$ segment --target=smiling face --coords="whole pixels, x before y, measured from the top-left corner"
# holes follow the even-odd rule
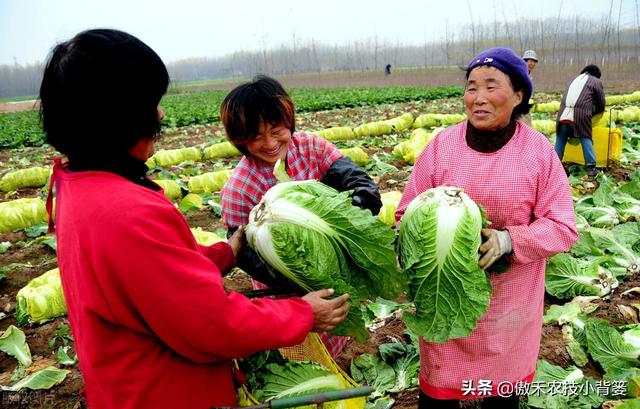
[[[537,61],[532,59],[527,59],[526,61],[528,68],[529,75],[532,72],[535,67],[537,63]]]
[[[282,124],[273,125],[261,122],[259,126],[258,133],[256,137],[242,143],[247,149],[251,155],[269,164],[274,165],[278,159],[285,160],[288,149],[288,145],[292,135],[290,129]]]
[[[478,66],[471,71],[466,84],[464,96],[464,102],[466,114],[472,125],[479,130],[497,130],[505,127],[510,121],[513,110],[522,102],[523,95],[522,91],[515,92],[510,79],[506,74],[494,67],[486,66]]]

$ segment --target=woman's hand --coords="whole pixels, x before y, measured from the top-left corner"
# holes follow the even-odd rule
[[[228,238],[227,242],[231,248],[235,258],[242,249],[244,240],[245,234],[244,235],[245,226],[241,226]]]
[[[482,229],[481,232],[482,236],[485,240],[478,249],[483,254],[478,263],[479,267],[486,270],[490,266],[503,255],[512,252],[512,242],[508,231],[506,230],[501,231],[492,229]]]
[[[326,299],[334,294],[334,289],[324,289],[317,291],[311,292],[301,298],[310,304],[314,313],[314,324],[313,331],[318,332],[324,332],[332,330],[346,318],[350,305],[348,302],[349,294],[344,294],[339,297],[332,299]]]

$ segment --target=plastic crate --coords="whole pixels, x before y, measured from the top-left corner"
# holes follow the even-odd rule
[[[622,151],[622,132],[619,128],[593,127],[592,134],[597,167],[606,167],[620,162]],[[574,145],[567,143],[563,158],[563,162],[571,162],[581,164],[585,164],[581,144]]]

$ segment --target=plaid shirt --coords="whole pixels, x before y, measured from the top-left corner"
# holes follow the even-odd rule
[[[255,158],[244,156],[236,167],[233,173],[226,183],[221,193],[222,205],[222,217],[227,228],[240,226],[248,223],[250,211],[261,199],[268,189],[276,185],[276,179],[273,173],[273,166]],[[319,137],[303,132],[293,134],[288,147],[287,158],[287,172],[293,180],[316,180],[323,177],[333,162],[343,156],[333,144]]]

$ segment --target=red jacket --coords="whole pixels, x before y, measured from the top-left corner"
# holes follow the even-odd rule
[[[233,253],[227,243],[219,243],[208,248],[197,245],[183,216],[163,194],[133,183],[115,174],[101,171],[72,172],[58,169],[55,174],[58,259],[71,327],[91,409],[112,408],[208,408],[212,406],[237,405],[230,367],[230,359],[249,355],[258,351],[299,344],[312,329],[313,315],[310,305],[297,297],[283,300],[261,299],[250,300],[234,292],[226,293],[223,288],[221,273],[233,266]]]

